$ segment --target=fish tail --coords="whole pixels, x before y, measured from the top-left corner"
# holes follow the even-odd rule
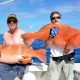
[[[42,49],[39,49],[38,51],[37,49],[35,53],[37,53],[35,57],[39,58],[43,63],[46,63],[46,50]]]

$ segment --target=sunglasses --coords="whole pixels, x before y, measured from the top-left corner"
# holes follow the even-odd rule
[[[11,22],[16,23],[18,22],[15,20],[11,20],[13,21],[9,20],[6,22],[10,24]]]
[[[59,16],[56,17],[52,17],[51,20],[60,19],[62,18]]]
[[[18,22],[17,18],[11,17],[10,16],[7,20],[7,23],[12,23],[10,22],[17,23]]]

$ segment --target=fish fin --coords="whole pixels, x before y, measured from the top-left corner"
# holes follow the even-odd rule
[[[21,64],[26,64],[31,63],[32,60],[33,59],[27,56],[22,56],[22,59],[18,59],[18,62]]]
[[[32,44],[36,39],[36,37],[34,33],[26,33],[22,35],[23,40],[24,38],[24,42],[27,46],[31,46]]]
[[[36,50],[36,54],[37,53],[34,57],[36,57],[40,59],[43,63],[46,63],[46,50],[42,49],[38,49],[40,50]]]

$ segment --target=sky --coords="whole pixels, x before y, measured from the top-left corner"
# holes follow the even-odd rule
[[[6,21],[9,14],[16,14],[16,15],[18,19],[18,27],[22,29],[27,32],[36,32],[43,26],[49,23],[50,23],[50,13],[53,11],[59,11],[61,13],[62,17],[61,23],[64,24],[70,25],[70,26],[75,28],[80,29],[80,0],[0,0],[0,34],[5,33],[8,29],[8,27]]]

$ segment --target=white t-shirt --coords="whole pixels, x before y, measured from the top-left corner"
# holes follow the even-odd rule
[[[20,29],[19,29],[13,34],[9,33],[11,32],[6,32],[4,35],[4,39],[6,44],[24,44],[24,42],[21,36],[21,35],[25,33],[26,32]]]
[[[63,50],[64,52],[64,48],[60,48],[55,46],[52,44],[50,48],[51,55],[52,57],[56,57],[63,56],[64,55]],[[74,49],[72,49],[67,53],[70,53],[74,51]],[[66,53],[65,55],[67,55]]]
[[[51,45],[50,50],[51,54],[52,52],[52,57],[56,57],[63,56],[63,50],[65,49],[56,47],[53,45]]]

